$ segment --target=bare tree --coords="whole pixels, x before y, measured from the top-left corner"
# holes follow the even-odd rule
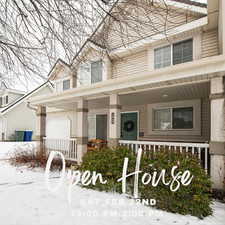
[[[104,5],[101,1],[83,0],[82,1],[76,0],[0,0],[0,52],[1,50],[0,63],[1,69],[0,74],[3,78],[16,77],[22,77],[26,76],[26,79],[45,78],[50,66],[55,62],[56,58],[61,57],[69,62],[85,40],[93,31],[104,15],[105,11]]]
[[[179,14],[182,12],[176,11],[167,5],[164,0],[123,0],[121,1],[115,0],[20,0],[0,0],[0,49],[1,53],[0,60],[0,75],[14,78],[16,76],[34,80],[40,78],[45,78],[48,71],[58,57],[65,59],[69,64],[88,37],[94,43],[108,50],[123,46],[136,41],[142,38],[150,37],[158,33],[165,33],[172,27],[179,25],[173,18],[174,14]],[[117,41],[112,40],[111,36],[116,36]],[[186,21],[188,22],[189,18],[187,13]]]

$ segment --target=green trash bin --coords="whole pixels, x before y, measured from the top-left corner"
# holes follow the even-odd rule
[[[15,137],[16,141],[24,141],[24,133],[26,132],[22,131],[15,131]]]

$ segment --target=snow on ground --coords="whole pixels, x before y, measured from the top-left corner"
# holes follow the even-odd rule
[[[44,171],[41,169],[32,170],[25,167],[13,167],[5,160],[0,160],[0,224],[5,225],[119,225],[170,225],[174,224],[185,225],[224,225],[225,205],[217,202],[213,204],[214,215],[201,220],[191,216],[184,216],[165,212],[145,206],[134,204],[132,200],[118,194],[112,194],[85,189],[77,186],[73,188],[72,195],[72,202],[70,206],[67,199],[68,184],[65,182],[58,193],[53,194],[48,191],[45,185],[44,178]],[[51,185],[58,184],[58,174],[52,174]]]
[[[51,194],[46,188],[44,180],[44,174],[41,169],[31,170],[24,167],[13,167],[4,161],[0,161],[0,218],[1,224],[8,225],[84,225],[129,225],[165,225],[175,224],[190,225],[224,225],[225,205],[215,202],[213,207],[214,211],[214,215],[202,220],[196,218],[191,216],[185,216],[169,213],[143,206],[131,205],[132,201],[118,194],[112,194],[99,192],[78,187],[74,187],[72,194],[72,203],[70,206],[67,200],[67,183],[60,189],[59,193]],[[51,179],[52,185],[59,181],[56,179]]]
[[[31,150],[36,147],[36,142],[0,142],[0,159],[8,159],[11,153],[12,154],[16,149],[19,150],[17,149],[24,150]]]

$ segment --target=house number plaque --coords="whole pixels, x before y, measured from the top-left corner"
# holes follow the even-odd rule
[[[115,113],[113,111],[111,114],[111,124],[114,124],[115,122]]]

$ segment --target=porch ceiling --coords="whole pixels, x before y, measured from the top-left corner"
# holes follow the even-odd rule
[[[164,102],[175,101],[191,99],[208,98],[210,93],[210,86],[209,82],[205,82],[203,83],[196,83],[171,87],[155,89],[138,93],[132,93],[124,95],[121,96],[121,101],[122,105],[138,105],[148,103],[150,104],[155,103]]]
[[[136,105],[149,104],[163,102],[176,101],[192,99],[208,98],[210,93],[210,86],[209,82],[205,82],[201,83],[195,83],[164,88],[153,89],[151,90],[120,95],[121,103],[122,106],[129,106]],[[101,98],[88,100],[88,105],[89,109],[94,109],[109,108],[109,95]],[[59,105],[58,104],[58,108],[71,109],[69,110],[76,108],[76,103],[66,103],[66,102]]]
[[[162,88],[155,89],[142,92],[138,92],[134,93],[124,94],[120,96],[121,101],[121,105],[124,106],[140,105],[148,103],[149,104],[163,102],[175,101],[191,99],[208,98],[209,96],[210,91],[210,87],[209,82],[206,82],[202,83],[196,83],[185,85],[176,86],[172,87]],[[88,105],[90,109],[105,108],[109,107],[109,97],[104,97],[106,98],[89,100]]]

